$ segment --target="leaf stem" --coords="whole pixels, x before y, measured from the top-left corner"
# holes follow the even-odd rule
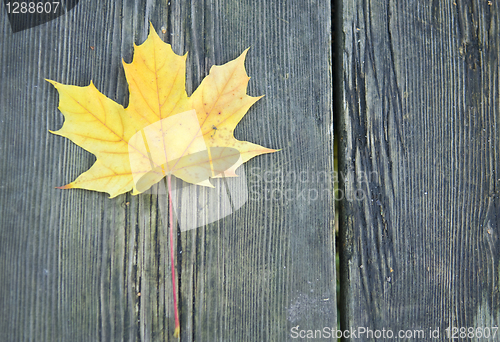
[[[172,203],[171,180],[171,176],[170,173],[167,177],[168,187],[169,209],[169,214],[170,236],[170,251],[171,269],[172,285],[174,308],[175,326],[174,337],[178,339],[180,332],[180,325],[179,320],[177,303],[176,288],[175,283],[176,283],[175,279],[174,248],[174,229],[173,218]]]

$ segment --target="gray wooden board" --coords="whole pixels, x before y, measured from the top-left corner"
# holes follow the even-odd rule
[[[182,341],[290,341],[290,329],[295,326],[306,329],[336,327],[336,300],[335,289],[332,182],[325,180],[333,171],[333,135],[331,97],[330,6],[329,1],[81,1],[71,12],[48,23],[12,35],[4,7],[0,13],[0,260],[0,340],[5,341],[172,341],[173,319],[167,232],[159,205],[166,206],[165,196],[125,194],[110,200],[106,194],[82,190],[60,190],[54,188],[72,181],[94,163],[94,157],[66,139],[47,132],[59,129],[63,122],[56,91],[44,78],[84,87],[92,80],[103,94],[126,106],[129,98],[121,60],[132,61],[134,43],[139,45],[147,38],[150,21],[178,55],[189,51],[187,62],[187,92],[192,93],[214,64],[225,64],[251,46],[245,66],[251,78],[247,92],[252,96],[267,95],[253,106],[234,132],[237,138],[283,150],[251,159],[244,167],[249,199],[239,210],[217,222],[178,234],[176,243]]]
[[[341,325],[346,328],[392,329],[395,337],[399,330],[424,329],[425,338],[408,340],[429,341],[429,329],[440,329],[440,337],[431,341],[445,341],[447,327],[483,328],[500,326],[499,272],[500,268],[500,130],[499,93],[500,21],[497,1],[343,1],[345,46],[343,55],[344,81],[344,116],[339,131],[342,137],[340,155],[347,200],[342,203],[341,274],[342,284]],[[386,340],[369,337],[365,334],[352,340]],[[477,340],[473,334],[461,340]]]

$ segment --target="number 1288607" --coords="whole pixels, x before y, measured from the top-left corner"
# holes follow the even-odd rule
[[[47,14],[56,13],[59,7],[60,3],[55,1],[49,2],[51,1],[45,2],[29,2],[18,1],[14,2],[7,2],[6,4],[7,12],[10,14]]]

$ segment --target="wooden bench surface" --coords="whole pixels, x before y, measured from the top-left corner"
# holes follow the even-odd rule
[[[346,326],[393,329],[395,335],[400,331],[425,329],[425,339],[408,339],[429,341],[429,329],[440,329],[440,337],[431,341],[448,341],[445,330],[450,327],[479,328],[498,327],[500,322],[499,272],[500,268],[500,133],[499,88],[500,25],[498,3],[487,1],[375,2],[343,1],[343,29],[345,36],[343,63],[344,114],[339,129],[341,133],[340,171],[369,175],[366,180],[354,178],[345,183],[346,192],[351,194],[358,190],[368,196],[362,201],[342,202],[340,279],[349,279],[341,296],[341,323]],[[476,342],[478,335],[467,336]]]
[[[266,95],[252,107],[235,130],[235,137],[282,151],[254,158],[242,167],[249,199],[240,209],[219,221],[177,234],[176,242],[182,341],[297,341],[293,332],[337,327],[337,314],[343,329],[365,327],[374,331],[411,332],[413,340],[428,340],[439,329],[431,341],[447,341],[448,327],[475,328],[471,340],[478,340],[478,328],[494,330],[500,323],[500,118],[499,89],[500,33],[499,7],[495,1],[345,1],[332,3],[323,0],[249,1],[80,1],[72,11],[50,22],[13,34],[3,6],[0,16],[0,341],[173,341],[173,320],[168,233],[164,221],[166,196],[125,194],[113,199],[100,192],[54,189],[71,181],[94,164],[94,157],[68,140],[48,133],[63,124],[56,91],[44,78],[84,87],[92,81],[103,94],[126,106],[129,92],[121,61],[131,62],[134,44],[140,45],[147,37],[150,22],[179,55],[188,52],[186,86],[190,95],[213,66],[226,63],[251,46],[246,62],[250,96]],[[338,176],[343,197],[340,203],[340,302],[336,301],[333,177]],[[334,127],[339,146],[339,175],[334,171]],[[398,340],[365,335],[351,341]],[[197,206],[188,200],[183,213]],[[317,340],[333,341],[323,334]]]
[[[110,200],[106,194],[82,190],[61,190],[53,188],[70,182],[94,163],[94,157],[68,140],[48,133],[61,127],[64,118],[58,110],[58,93],[44,78],[83,87],[92,81],[103,94],[125,106],[128,101],[127,85],[121,62],[131,62],[134,43],[140,45],[147,38],[150,21],[178,55],[187,53],[187,94],[193,92],[212,66],[229,62],[251,46],[246,63],[247,71],[251,78],[247,92],[253,96],[265,95],[247,114],[235,131],[236,138],[283,150],[277,153],[254,158],[244,166],[248,185],[252,192],[246,204],[233,214],[215,223],[181,233],[177,237],[177,267],[180,290],[181,341],[287,341],[292,326],[337,326],[333,202],[331,198],[320,200],[313,198],[319,190],[333,191],[333,184],[323,181],[293,180],[302,171],[333,173],[333,128],[330,29],[330,3],[326,1],[106,1],[82,1],[70,12],[48,23],[12,34],[4,6],[0,12],[0,151],[2,158],[0,165],[0,340],[8,341],[173,341],[173,318],[167,231],[159,209],[164,200],[155,195],[123,195]],[[282,195],[290,188],[287,199]]]

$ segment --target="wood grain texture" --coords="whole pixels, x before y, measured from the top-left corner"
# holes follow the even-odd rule
[[[342,208],[341,277],[344,281],[341,308],[341,324],[345,327],[368,327],[372,329],[392,329],[396,335],[398,329],[425,329],[427,341],[429,327],[442,329],[439,341],[447,340],[443,330],[448,327],[490,327],[500,325],[499,277],[500,273],[500,128],[499,93],[500,21],[497,1],[344,1],[343,15],[345,40],[344,59],[344,114],[341,126],[341,171],[350,176],[344,179],[345,193],[353,198],[357,192],[359,200],[345,201]]]
[[[57,109],[58,94],[44,78],[84,87],[92,80],[100,91],[119,103],[127,105],[128,95],[121,59],[131,62],[134,44],[140,44],[147,38],[150,20],[162,37],[179,55],[188,52],[187,85],[188,95],[197,87],[212,65],[228,62],[250,46],[246,64],[250,76],[249,95],[267,95],[253,106],[234,132],[236,137],[283,151],[253,159],[244,166],[250,198],[242,208],[220,221],[178,234],[176,243],[182,341],[285,341],[290,339],[290,328],[297,325],[310,329],[336,325],[336,303],[335,288],[332,183],[325,177],[333,172],[333,141],[331,95],[330,6],[329,1],[82,1],[69,13],[48,23],[13,35],[4,10],[0,11],[0,190],[0,340],[7,341],[172,341],[173,315],[169,273],[168,236],[162,217],[167,213],[165,196],[125,194],[110,200],[106,194],[81,190],[60,190],[53,188],[70,182],[93,164],[94,157],[69,141],[47,132],[61,127],[64,118]]]

